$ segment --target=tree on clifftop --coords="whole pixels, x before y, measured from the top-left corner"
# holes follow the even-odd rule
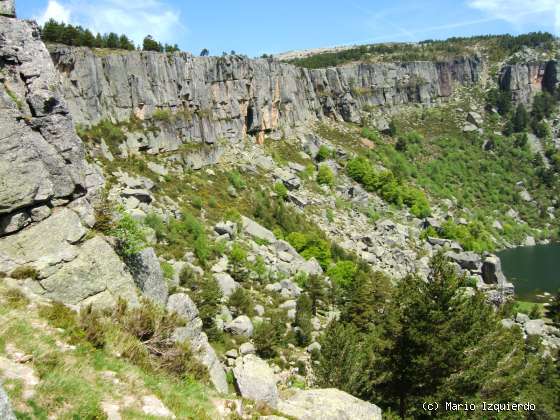
[[[144,38],[143,43],[143,51],[150,51],[163,52],[164,50],[163,46],[158,42],[154,40],[152,36],[148,35]]]

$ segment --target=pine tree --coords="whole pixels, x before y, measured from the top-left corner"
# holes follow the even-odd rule
[[[324,280],[320,277],[316,275],[310,275],[307,280],[304,288],[308,294],[311,302],[311,311],[314,316],[318,315],[317,314],[317,310],[322,301],[326,298],[326,293],[325,289]]]
[[[527,128],[529,120],[529,116],[526,109],[523,104],[520,103],[517,107],[513,116],[512,123],[514,132],[522,132]]]
[[[302,293],[297,300],[296,307],[295,324],[297,328],[296,339],[299,346],[307,346],[311,341],[311,333],[313,329],[311,324],[312,310],[312,301],[306,293]]]
[[[143,50],[146,51],[150,51],[163,52],[163,48],[161,44],[159,42],[155,41],[151,35],[149,35],[144,38],[143,43]]]

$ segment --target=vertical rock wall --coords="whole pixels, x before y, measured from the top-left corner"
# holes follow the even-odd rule
[[[213,143],[219,138],[238,139],[249,133],[262,139],[265,133],[278,132],[325,117],[359,123],[361,108],[365,105],[391,106],[409,103],[431,104],[449,96],[457,85],[477,83],[482,64],[478,56],[439,63],[430,62],[355,64],[334,68],[308,70],[270,59],[250,59],[237,56],[217,57],[195,57],[187,53],[121,52],[100,56],[88,48],[52,47],[51,54],[54,62],[62,76],[64,93],[75,121],[84,124],[94,124],[103,119],[118,121],[128,120],[132,116],[150,119],[156,110],[170,110],[176,117],[167,126],[168,137],[175,137],[167,143],[195,140]]]

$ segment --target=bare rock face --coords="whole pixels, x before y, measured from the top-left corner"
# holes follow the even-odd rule
[[[525,105],[530,105],[535,95],[540,92],[544,91],[553,92],[560,82],[560,63],[556,60],[513,64],[504,66],[501,71],[499,80],[501,89],[512,91],[512,98],[515,103],[521,103]]]
[[[59,75],[55,70],[47,50],[40,39],[38,27],[33,23],[0,15],[0,148],[0,236],[11,234],[34,222],[33,217],[34,210],[39,207],[57,207],[86,194],[86,174],[91,171],[85,163],[83,146],[75,131],[72,120],[59,89]],[[1,1],[2,14],[12,15],[13,2]]]
[[[13,0],[0,0],[0,14],[1,16],[12,17],[16,17],[15,5],[15,1]]]
[[[209,343],[206,335],[202,330],[202,321],[198,316],[198,310],[195,304],[186,293],[178,293],[170,296],[167,303],[167,310],[178,315],[186,322],[186,326],[178,328],[174,333],[173,337],[178,342],[183,342],[187,341],[190,345],[196,356],[203,365],[207,367],[209,373],[210,379],[217,390],[224,394],[228,392],[228,386],[224,369],[219,360],[213,348]]]
[[[327,420],[380,420],[382,417],[381,409],[375,405],[358,399],[347,393],[336,389],[311,389],[309,390],[298,390],[289,398],[285,400],[281,400],[278,406],[278,410],[294,419],[303,420],[312,420],[316,419]]]
[[[161,125],[160,140],[170,148],[177,148],[180,144],[177,139],[186,138],[212,143],[221,138],[236,140],[248,133],[263,141],[265,134],[290,128],[325,116],[345,121],[360,122],[359,110],[365,105],[396,105],[408,103],[432,103],[450,95],[457,84],[470,84],[478,81],[481,63],[477,56],[439,63],[428,62],[356,64],[335,68],[307,70],[271,59],[250,59],[238,56],[214,57],[195,57],[187,53],[164,54],[151,52],[134,52],[98,57],[89,49],[56,46],[51,51],[52,58],[62,77],[64,94],[74,118],[81,123],[95,123],[106,118],[128,120],[132,114],[141,119],[150,119],[156,110],[168,110],[174,117]],[[160,141],[153,138],[150,143]]]
[[[94,200],[104,181],[98,169],[86,163],[83,145],[76,133],[74,124],[60,90],[60,77],[40,36],[36,23],[14,19],[14,1],[0,1],[0,270],[9,276],[22,267],[28,278],[9,279],[9,281],[33,294],[75,306],[90,305],[101,308],[112,307],[121,296],[134,305],[138,303],[136,287],[130,274],[109,243],[99,236],[87,237],[88,229],[95,224]]]

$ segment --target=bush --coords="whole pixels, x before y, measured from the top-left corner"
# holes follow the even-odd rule
[[[306,293],[302,293],[298,298],[296,306],[295,324],[297,328],[296,333],[296,341],[299,346],[305,346],[311,343],[311,333],[313,330],[311,322],[312,312],[312,303],[309,297]]]
[[[347,289],[351,286],[358,271],[358,267],[354,262],[350,261],[339,261],[330,267],[327,272],[327,275],[335,285],[342,288]]]
[[[163,274],[166,279],[172,279],[175,273],[175,271],[173,267],[170,263],[165,261],[161,263],[161,267]]]
[[[229,181],[232,186],[237,190],[242,190],[246,188],[246,184],[243,178],[239,172],[237,171],[230,171],[227,175]]]
[[[230,297],[229,296],[228,305],[232,308],[235,315],[238,316],[243,314],[250,317],[254,316],[254,305],[252,300],[248,292],[242,287],[237,287]]]
[[[39,273],[34,267],[28,266],[20,266],[15,269],[10,273],[10,277],[21,280],[30,278],[28,279],[37,280],[39,277]]]
[[[257,324],[256,324],[253,335],[253,341],[258,355],[264,358],[271,358],[276,356],[276,352],[275,347],[279,345],[281,338],[281,331],[275,323],[276,322],[266,320]]]
[[[317,181],[320,185],[324,185],[333,186],[334,184],[334,175],[331,169],[326,165],[320,165],[319,168],[317,176]]]
[[[274,192],[282,199],[286,199],[286,198],[288,195],[288,190],[286,186],[281,182],[279,181],[274,184]]]
[[[24,294],[21,290],[14,288],[10,288],[4,292],[4,297],[6,301],[7,307],[12,308],[23,308],[27,306],[30,302],[28,298]]]
[[[168,122],[172,120],[173,114],[169,109],[158,109],[156,110],[155,110],[152,116],[153,120],[164,122]]]
[[[405,185],[389,171],[378,173],[374,170],[370,161],[365,156],[359,156],[349,161],[347,168],[347,172],[350,177],[364,186],[366,190],[377,193],[386,201],[401,207],[404,203],[410,208],[412,213],[418,217],[427,217],[431,212],[429,203],[424,193],[420,190],[409,185]]]
[[[299,232],[293,232],[287,236],[287,241],[306,259],[316,258],[320,264],[325,270],[331,262],[331,251],[328,241],[319,238],[314,234],[306,234]]]
[[[143,231],[140,225],[132,216],[127,213],[121,212],[121,218],[115,223],[115,227],[110,232],[111,236],[114,236],[117,240],[117,252],[124,257],[130,257],[139,252],[146,246],[146,239]]]
[[[379,141],[381,137],[378,131],[367,127],[363,127],[361,131],[361,136],[375,142]]]
[[[316,161],[321,162],[329,159],[332,158],[333,154],[332,150],[325,145],[321,145],[316,156]]]

